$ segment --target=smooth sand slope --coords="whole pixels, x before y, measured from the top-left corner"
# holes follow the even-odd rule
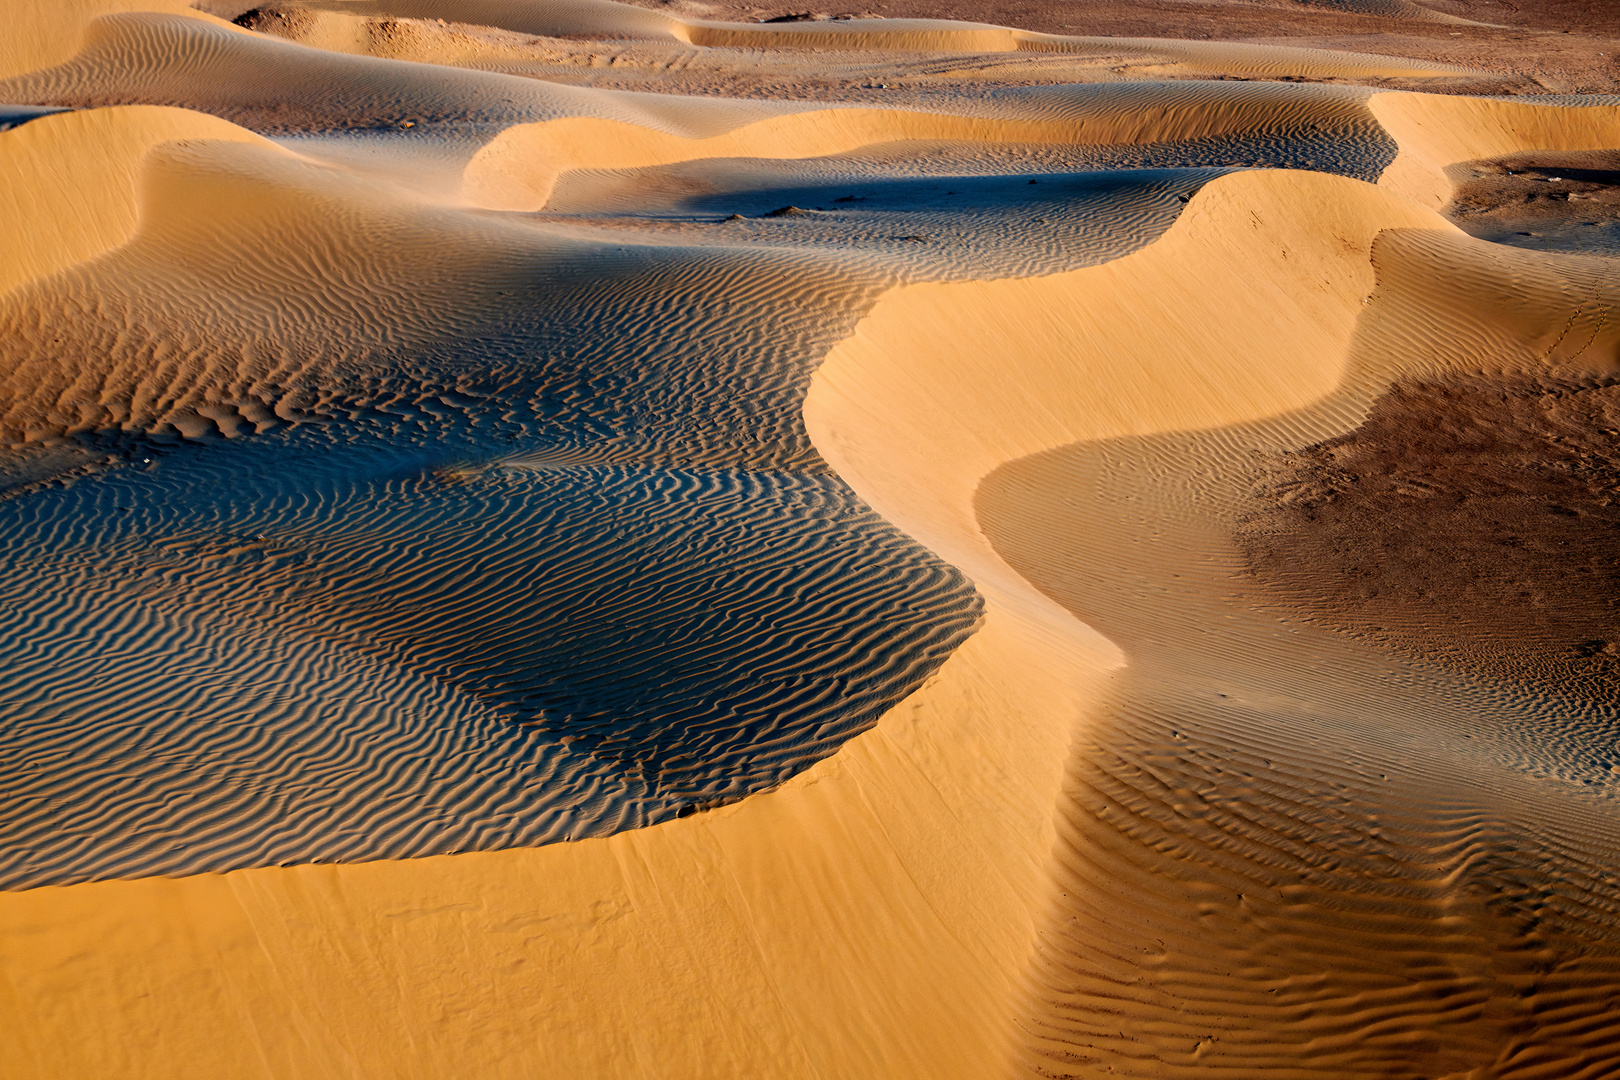
[[[1214,43],[1100,42],[941,22],[730,25],[609,4],[306,4],[265,33],[179,10],[35,10],[4,56],[10,101],[76,107],[0,131],[0,196],[21,239],[0,262],[0,512],[7,538],[0,922],[5,1060],[23,1077],[391,1077],[1594,1076],[1615,1071],[1614,713],[1602,680],[1530,674],[1450,643],[1429,605],[1488,619],[1470,585],[1344,589],[1344,546],[1391,544],[1383,503],[1348,503],[1336,541],[1308,511],[1363,468],[1413,500],[1377,455],[1435,401],[1519,402],[1516,438],[1474,446],[1486,481],[1530,457],[1601,503],[1605,403],[1620,342],[1608,259],[1521,251],[1468,237],[1440,212],[1480,160],[1613,146],[1620,109],[1375,92],[1363,87],[1202,80],[1029,85],[972,55],[1135,50],[1196,73],[1380,75],[1374,61]],[[808,66],[866,81],[886,63],[939,72],[912,100],[811,100]],[[599,46],[642,66],[640,91],[571,85],[563,69]],[[1568,604],[1535,626],[1605,657],[1607,624]],[[757,76],[777,65],[777,87],[749,97],[653,95]],[[1531,563],[1504,563],[1499,590],[1555,573],[1559,556],[1533,534]],[[1559,533],[1589,565],[1603,530]]]
[[[137,107],[59,114],[48,122],[22,124],[7,137],[9,167],[4,180],[3,207],[15,239],[0,266],[0,291],[6,291],[116,249],[134,237],[138,217],[136,177],[147,153],[159,145],[192,137],[269,145],[237,126],[186,110]],[[85,168],[84,158],[95,156],[95,168]]]

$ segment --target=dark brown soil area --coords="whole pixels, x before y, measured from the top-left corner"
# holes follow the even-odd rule
[[[1449,173],[1457,186],[1448,212],[1460,228],[1480,238],[1541,250],[1581,251],[1607,255],[1620,254],[1620,149],[1573,152],[1538,151],[1454,166]]]
[[[1597,379],[1482,375],[1449,381],[1400,383],[1376,403],[1367,421],[1351,434],[1267,460],[1255,488],[1256,507],[1240,525],[1239,538],[1254,577],[1274,592],[1281,606],[1312,620],[1432,661],[1567,696],[1604,701],[1620,701],[1620,377]]]
[[[1490,25],[1470,26],[1369,13],[1363,0],[997,0],[986,4],[963,0],[860,0],[824,5],[766,0],[633,0],[636,4],[685,17],[755,22],[810,18],[939,18],[1010,26],[1054,34],[1240,41],[1376,53],[1458,65],[1482,74],[1440,79],[1377,78],[1358,81],[1391,88],[1474,94],[1620,93],[1620,0],[1414,0],[1418,8]],[[194,0],[194,6],[230,20],[257,6],[249,0]]]
[[[1491,73],[1497,81],[1491,88],[1464,80],[1371,80],[1383,85],[1455,93],[1620,93],[1620,0],[1416,0],[1417,7],[1490,25],[1466,26],[1366,13],[1355,0],[1000,0],[982,4],[967,0],[855,0],[851,6],[772,5],[768,0],[636,0],[642,6],[668,9],[684,15],[752,21],[792,14],[877,16],[891,18],[941,18],[1004,25],[1057,34],[1248,41],[1378,53],[1455,64]]]
[[[317,20],[312,13],[293,7],[272,6],[268,7],[254,7],[232,18],[235,24],[247,29],[279,36],[295,38],[307,30]]]

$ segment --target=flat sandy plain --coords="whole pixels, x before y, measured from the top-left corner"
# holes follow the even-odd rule
[[[577,0],[315,0],[258,7],[207,0],[6,0],[0,48],[0,878],[0,1072],[9,1080],[446,1080],[450,1078],[1599,1078],[1620,1076],[1620,204],[1620,11],[1606,0],[895,1],[852,12]]]

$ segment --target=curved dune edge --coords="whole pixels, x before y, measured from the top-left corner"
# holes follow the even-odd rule
[[[1213,137],[1241,132],[1255,123],[1255,107],[1235,89],[1208,102],[1152,111],[1098,108],[1093,115],[1047,120],[1021,120],[858,108],[820,109],[770,117],[706,138],[694,138],[610,119],[577,117],[514,126],[502,132],[469,161],[463,177],[463,196],[483,209],[541,210],[561,173],[575,169],[630,169],[718,157],[806,158],[846,152],[865,145],[903,139],[952,139],[979,142],[1050,142],[1130,144]],[[1437,211],[1449,201],[1453,187],[1445,171],[1452,165],[1531,149],[1570,150],[1620,144],[1620,106],[1573,108],[1440,95],[1388,92],[1371,95],[1367,107],[1400,148],[1397,158],[1380,177],[1379,185]]]
[[[64,63],[79,52],[91,23],[101,16],[135,11],[156,12],[180,16],[239,33],[248,32],[224,20],[197,10],[186,0],[52,0],[51,3],[14,5],[6,12],[5,33],[0,36],[0,79]]]
[[[1620,106],[1567,108],[1518,102],[1426,94],[1382,93],[1370,97],[1368,105],[1377,120],[1399,144],[1399,153],[1380,178],[1378,184],[1430,208],[1439,209],[1450,200],[1453,188],[1446,171],[1450,165],[1530,150],[1575,150],[1620,146]]]
[[[0,897],[4,994],[18,1075],[30,1077],[411,1076],[895,1076],[979,1078],[1001,1074],[1012,1059],[1012,1017],[1047,885],[1066,749],[1118,660],[1117,650],[1025,584],[995,556],[973,523],[973,489],[985,470],[1037,448],[1106,432],[1218,423],[1297,406],[1333,388],[1371,275],[1366,252],[1381,228],[1449,229],[1435,216],[1361,183],[1306,173],[1234,173],[1207,186],[1160,242],[1115,262],[1039,280],[898,287],[828,360],[804,408],[816,445],[875,506],[974,575],[991,606],[986,623],[923,688],[839,753],[774,792],[696,817],[595,841],[463,856],[44,888]],[[1305,336],[1309,351],[1245,340],[1245,321],[1260,312]],[[953,336],[970,328],[995,345],[969,351]],[[84,1039],[84,1031],[118,1031],[119,1039]]]
[[[1223,636],[1234,624],[1219,546],[1197,532],[1189,543],[1157,516],[1152,471],[1119,450],[1094,467],[1135,467],[1121,497],[1087,513],[1094,485],[1054,467],[1028,498],[1041,508],[1009,551],[983,504],[985,462],[1041,463],[1045,451],[1130,436],[1205,433],[1190,476],[1155,477],[1169,489],[1219,487],[1204,472],[1226,452],[1241,465],[1247,444],[1219,429],[1257,420],[1344,420],[1377,391],[1369,360],[1425,371],[1505,360],[1610,367],[1618,330],[1606,324],[1613,298],[1602,262],[1500,252],[1402,201],[1351,181],[1246,173],[1212,183],[1161,243],[1101,270],[1168,261],[1117,311],[1112,288],[1087,290],[1082,311],[1065,311],[1058,277],[975,286],[921,285],[889,294],[827,362],[805,414],[823,454],[873,506],[980,579],[991,627],[1010,606],[980,568],[1003,557],[1037,561],[1042,592],[1089,619],[1069,597],[1121,593],[1120,606],[1155,609],[1135,632],[1155,643],[1179,620],[1185,640],[1159,649],[1198,672],[1190,684],[1206,691],[1245,663],[1296,671],[1257,685],[1285,701],[1341,696],[1316,655]],[[1307,725],[1245,742],[1257,780],[1199,773],[1201,743],[1159,745],[1136,700],[1110,702],[1079,728],[1052,895],[1057,905],[1038,935],[1026,1069],[1037,1076],[1388,1075],[1401,1064],[1434,1076],[1514,1055],[1574,1070],[1614,1036],[1602,1019],[1612,961],[1567,936],[1543,995],[1521,1007],[1540,1022],[1502,1020],[1532,977],[1514,958],[1523,924],[1481,913],[1500,884],[1472,868],[1473,854],[1529,840],[1493,838],[1488,818],[1536,790],[1520,777],[1489,775],[1515,794],[1486,799],[1476,821],[1452,809],[1481,793],[1403,746],[1382,750],[1398,794],[1365,784],[1335,812],[1380,827],[1442,836],[1400,883],[1421,900],[1380,896],[1385,864],[1348,868],[1305,902],[1285,853],[1332,847],[1344,833],[1319,822],[1335,760],[1380,752],[1351,738],[1336,756],[1315,746]],[[1505,814],[1552,834],[1578,818],[1591,841],[1605,823],[1552,803]],[[1213,234],[1225,248],[1196,253],[1192,219],[1254,184]],[[1169,727],[1203,723],[1195,708],[1179,698],[1152,717]],[[1272,216],[1294,212],[1305,220],[1270,244],[1255,241]],[[1113,692],[1129,694],[1140,640],[1124,637],[1134,661]],[[1119,565],[1143,588],[1096,583]],[[838,416],[818,418],[816,393],[832,389]],[[837,428],[867,418],[840,454]],[[1579,901],[1600,911],[1607,899],[1601,886]],[[1373,248],[1347,260],[1332,244]],[[955,487],[954,508],[929,497]],[[1282,821],[1273,834],[1245,826]],[[1260,758],[1287,761],[1262,773]]]
[[[188,878],[117,881],[0,895],[0,1001],[17,1022],[1,1038],[16,1077],[583,1077],[982,1077],[1000,1074],[1009,1056],[1006,1020],[1032,929],[1043,865],[1054,838],[1050,808],[1062,761],[1064,718],[1095,692],[1039,673],[1061,663],[990,627],[952,656],[951,668],[842,751],[773,793],[721,810],[600,841],[417,860],[250,870]],[[1036,677],[1008,686],[1001,673],[1033,662]]]
[[[620,1077],[996,1076],[1008,1056],[1004,1022],[1033,921],[1031,895],[1054,836],[1047,799],[1057,782],[1063,741],[1050,718],[1078,707],[1073,687],[1002,685],[997,672],[1028,659],[1027,645],[990,630],[975,637],[950,661],[954,673],[925,688],[840,753],[774,793],[697,817],[593,842],[396,862],[262,869],[187,878],[109,882],[0,895],[0,1003],[15,1019],[2,1038],[17,1077]]]
[[[12,238],[0,256],[0,294],[121,246],[133,238],[138,224],[137,181],[149,151],[162,144],[187,139],[208,139],[247,143],[281,152],[268,141],[227,121],[185,109],[153,106],[120,106],[101,109],[51,114],[0,134],[0,151],[8,165],[0,180],[0,209]],[[95,161],[95,168],[85,168],[87,159]]]
[[[993,557],[978,532],[971,499],[976,483],[1001,463],[1080,440],[1227,425],[1297,409],[1331,392],[1343,374],[1352,331],[1375,282],[1369,255],[1374,236],[1389,227],[1457,231],[1437,215],[1359,181],[1311,173],[1256,171],[1223,176],[1204,187],[1165,236],[1137,254],[1071,274],[983,283],[926,283],[892,290],[825,361],[805,402],[806,423],[824,457],[883,515],[977,578],[980,562]]]
[[[590,117],[576,117],[512,126],[499,134],[473,157],[464,171],[462,194],[472,205],[492,210],[533,211],[543,209],[559,177],[568,170],[642,168],[719,157],[808,158],[845,152],[874,143],[899,139],[955,139],[977,141],[1044,141],[1056,137],[1052,124],[994,121],[887,110],[841,108],[792,113],[751,123],[710,138],[689,138],[626,122]]]
[[[1360,182],[1306,173],[1252,172],[1227,175],[1206,186],[1162,240],[1129,257],[1071,275],[983,283],[914,285],[891,291],[824,362],[805,404],[806,426],[827,461],[880,513],[972,576],[985,600],[985,625],[1037,645],[1052,642],[1072,673],[1097,664],[1103,638],[1030,584],[1004,561],[984,532],[975,503],[981,481],[1000,465],[1078,441],[1232,425],[1302,409],[1334,393],[1345,373],[1360,312],[1376,284],[1370,253],[1378,235],[1394,228],[1461,236],[1438,216]],[[1082,740],[1105,700],[1099,694],[1069,716],[1071,733]],[[997,673],[1011,686],[1045,671],[1032,657]]]
[[[1330,121],[1318,111],[1348,105],[1360,110],[1359,91],[1349,87],[1346,97],[1317,96],[1279,103],[1274,85],[1259,83],[1183,83],[1167,85],[1148,108],[1134,86],[1095,87],[1080,96],[1054,97],[1041,104],[1046,115],[1030,119],[992,115],[970,116],[888,109],[807,106],[801,103],[750,103],[754,114],[770,109],[778,114],[740,123],[749,115],[736,108],[718,109],[706,99],[673,99],[661,112],[626,120],[600,116],[576,116],[515,125],[503,131],[471,157],[463,173],[462,194],[475,207],[530,212],[544,207],[560,175],[571,170],[644,168],[726,156],[791,160],[843,153],[880,143],[904,140],[956,140],[982,144],[1015,143],[1135,145],[1226,136],[1276,128],[1281,117],[1299,126]],[[719,124],[730,128],[709,134]]]
[[[389,374],[378,353],[439,340],[475,324],[500,302],[489,276],[531,274],[535,257],[552,266],[580,256],[580,245],[549,237],[527,246],[508,229],[460,210],[427,204],[344,169],[301,156],[223,121],[178,109],[117,107],[46,116],[0,136],[0,146],[28,139],[48,153],[17,157],[25,176],[52,178],[51,163],[72,147],[105,130],[107,144],[127,146],[121,163],[106,172],[86,170],[54,191],[30,189],[47,211],[53,198],[73,211],[22,230],[31,244],[8,269],[14,289],[0,296],[0,320],[12,329],[13,360],[0,376],[0,440],[19,445],[86,431],[176,431],[190,435],[258,430],[307,415],[334,394],[370,401]],[[41,322],[30,305],[43,296],[69,314]],[[98,212],[75,219],[86,191],[102,196]],[[301,262],[299,252],[319,252],[324,262],[313,269]],[[137,118],[130,135],[117,127],[127,117]]]
[[[1176,1077],[1612,1076],[1617,1063],[1613,995],[1620,976],[1612,798],[1588,799],[1593,747],[1610,743],[1605,716],[1510,706],[1487,685],[1464,691],[1320,629],[1295,637],[1246,575],[1231,536],[1232,516],[1253,509],[1253,454],[1303,446],[1355,429],[1393,380],[1492,371],[1612,376],[1620,330],[1609,317],[1620,297],[1608,260],[1525,252],[1438,230],[1389,229],[1372,251],[1379,285],[1357,326],[1346,377],[1332,395],[1304,410],[1238,429],[1173,432],[1160,438],[1071,445],[1005,465],[976,489],[979,519],[998,551],[1072,611],[1122,643],[1132,660],[1114,701],[1072,758],[1054,897],[1032,978],[1029,1071],[1037,1075]],[[1568,901],[1528,948],[1524,912],[1551,882]]]
[[[471,203],[485,209],[528,211],[543,209],[559,176],[575,169],[634,169],[723,157],[794,159],[832,155],[883,142],[902,140],[957,140],[978,143],[1140,143],[1226,134],[1253,124],[1255,108],[1234,96],[1232,101],[1203,108],[1167,109],[1150,116],[1121,110],[1075,120],[1030,121],[863,108],[829,108],[792,112],[747,124],[708,138],[692,138],[631,123],[594,117],[574,117],[512,126],[499,134],[470,160],[464,172],[462,194]]]

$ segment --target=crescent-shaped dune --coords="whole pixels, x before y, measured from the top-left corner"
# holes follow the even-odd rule
[[[1615,145],[1620,138],[1620,107],[1599,104],[1590,108],[1556,108],[1516,102],[1409,95],[1377,95],[1368,102],[1378,121],[1400,144],[1401,151],[1379,182],[1420,203],[1438,209],[1446,204],[1453,189],[1446,172],[1453,165],[1528,150],[1576,150]]]
[[[901,140],[1007,144],[1142,145],[1344,127],[1369,118],[1361,92],[1282,95],[1270,84],[1189,83],[1157,92],[1149,104],[1133,85],[1074,88],[1024,94],[988,115],[966,116],[909,111],[846,108],[788,112],[705,136],[692,129],[713,115],[695,104],[661,119],[674,131],[600,117],[574,117],[510,126],[475,153],[464,168],[462,192],[474,205],[500,210],[537,210],[545,207],[558,176],[568,171],[642,168],[710,158],[744,157],[782,159],[821,157]]]
[[[136,106],[86,112],[61,113],[19,126],[5,138],[9,167],[1,183],[0,198],[15,238],[0,265],[0,293],[122,246],[133,237],[137,226],[136,175],[147,153],[155,146],[192,138],[268,144],[251,133],[226,122],[185,110]],[[82,159],[94,153],[98,159],[95,169],[84,169]]]
[[[1620,1068],[1613,1001],[1620,988],[1611,617],[1605,573],[1620,292],[1602,248],[1534,252],[1470,237],[1449,201],[1466,168],[1493,158],[1612,149],[1620,106],[1202,78],[1037,84],[993,67],[953,83],[961,57],[1144,57],[1188,75],[1479,78],[1456,65],[1265,45],[1071,37],[928,19],[735,23],[599,2],[391,0],[284,5],[274,34],[175,6],[89,2],[31,9],[0,56],[5,99],[40,107],[0,134],[11,245],[0,256],[0,702],[0,1057],[16,1077],[1606,1077]],[[941,72],[916,99],[717,95],[687,68],[857,80],[915,59]],[[641,68],[642,90],[569,84],[561,72],[598,48]],[[1552,587],[1566,558],[1593,586]]]

